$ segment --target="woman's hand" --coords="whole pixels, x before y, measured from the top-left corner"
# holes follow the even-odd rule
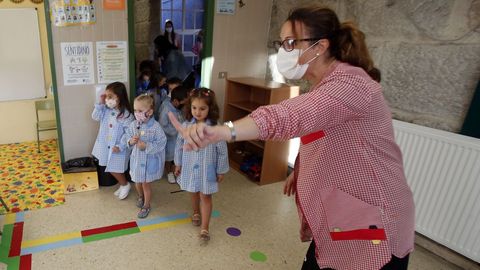
[[[286,181],[284,185],[284,195],[290,196],[291,195],[295,195],[296,191],[296,181],[294,177],[294,172],[292,172],[286,179]]]
[[[217,177],[217,182],[220,183],[224,180],[224,174],[218,174]]]
[[[227,140],[226,136],[228,136],[229,132],[228,127],[220,126],[209,126],[204,123],[200,123],[191,125],[185,127],[178,121],[173,113],[169,112],[168,115],[171,122],[176,129],[181,135],[186,142],[184,149],[188,151],[194,150],[196,151],[201,148],[203,148],[210,144],[215,143],[222,140]]]
[[[112,149],[113,154],[114,153],[116,153],[120,152],[120,148],[118,146],[114,146]]]

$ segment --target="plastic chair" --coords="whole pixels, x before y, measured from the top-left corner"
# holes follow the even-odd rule
[[[55,108],[53,100],[48,99],[46,100],[41,100],[35,101],[35,106],[37,122],[36,121],[37,139],[37,152],[40,153],[40,141],[39,136],[40,132],[46,131],[55,130],[57,129],[56,120],[40,120],[39,115],[39,111],[53,111],[56,109]]]

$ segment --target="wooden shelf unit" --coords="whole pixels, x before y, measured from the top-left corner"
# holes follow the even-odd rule
[[[260,106],[264,105],[275,104],[295,96],[299,95],[299,87],[250,77],[245,77],[241,78],[228,78],[226,81],[226,86],[223,121],[232,121],[237,120],[246,116]],[[260,176],[257,184],[262,185],[282,181],[287,177],[289,141],[267,141],[251,140],[253,141],[237,142],[228,145],[230,162],[231,167],[237,170],[251,179],[247,174],[240,170],[240,166],[243,162],[246,152],[260,157],[262,163]]]

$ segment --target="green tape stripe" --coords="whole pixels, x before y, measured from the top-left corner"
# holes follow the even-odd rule
[[[140,232],[140,229],[137,227],[133,228],[132,228],[120,230],[99,234],[83,237],[82,239],[84,243],[90,242],[107,239],[131,234],[138,233]]]
[[[16,257],[8,258],[8,261],[5,263],[8,265],[7,270],[19,270],[20,266],[20,256],[18,256]]]
[[[5,224],[2,231],[2,238],[0,246],[0,261],[5,262],[6,264],[6,259],[8,259],[9,249],[10,251],[11,242],[13,234],[13,230],[14,224]]]

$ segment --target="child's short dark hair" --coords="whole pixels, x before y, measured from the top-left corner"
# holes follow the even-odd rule
[[[183,81],[179,78],[177,77],[173,77],[168,79],[167,79],[166,83],[169,84],[177,84],[181,85]]]
[[[189,90],[187,87],[180,85],[173,89],[171,93],[171,99],[172,101],[176,100],[178,101],[182,101],[188,97]]]
[[[214,91],[207,88],[197,88],[190,91],[188,101],[185,106],[185,117],[188,121],[192,121],[193,116],[191,112],[192,101],[195,99],[203,99],[209,107],[209,111],[207,117],[207,119],[211,121],[213,125],[217,124],[219,117],[219,108],[216,99]]]
[[[140,62],[139,67],[139,71],[140,73],[146,70],[150,70],[153,74],[154,73],[158,70],[157,66],[155,62],[151,60],[144,60]]]
[[[158,72],[156,76],[158,81],[159,82],[163,80],[164,79],[166,79],[166,75],[164,73]]]

